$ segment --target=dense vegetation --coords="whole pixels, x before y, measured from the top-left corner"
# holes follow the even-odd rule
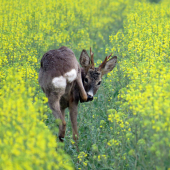
[[[28,1],[22,0],[1,1],[0,16],[0,37],[1,41],[0,48],[0,136],[0,169],[84,169],[162,169],[166,169],[170,168],[170,110],[170,18],[170,3],[166,1],[162,1],[158,3],[150,3],[149,1],[117,0],[94,0],[93,3],[88,0],[60,1],[62,0],[32,0]],[[68,114],[66,114],[67,127],[66,136],[64,144],[59,143],[56,136],[58,131],[56,122],[48,106],[46,97],[40,89],[37,80],[40,60],[43,54],[50,49],[56,49],[63,45],[70,47],[75,53],[78,59],[82,49],[89,50],[90,46],[92,47],[96,64],[99,65],[106,55],[111,52],[118,57],[118,63],[116,68],[104,78],[100,89],[95,97],[93,102],[86,103],[79,105],[78,126],[79,124],[79,148],[80,152],[77,152],[75,144],[72,138],[71,125]]]

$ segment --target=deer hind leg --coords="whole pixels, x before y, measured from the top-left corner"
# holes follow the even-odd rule
[[[63,141],[62,137],[63,139],[65,135],[66,125],[65,118],[63,112],[64,111],[60,109],[60,100],[61,96],[65,93],[65,89],[59,89],[58,92],[54,92],[51,94],[50,95],[48,99],[49,99],[48,102],[53,114],[56,119],[60,119],[61,121],[61,123],[59,125],[59,137],[60,141],[64,142]]]
[[[77,120],[77,112],[78,114],[77,108],[78,110],[77,105],[79,105],[74,102],[69,102],[69,110],[70,118],[72,126],[73,136],[74,141],[77,143],[78,137]]]
[[[63,141],[63,139],[61,139],[65,137],[66,128],[66,124],[65,119],[64,121],[65,123],[61,125],[59,125],[59,131],[60,129],[59,133],[59,137],[60,141],[64,142]],[[63,118],[65,118],[65,109],[61,109],[61,111]]]

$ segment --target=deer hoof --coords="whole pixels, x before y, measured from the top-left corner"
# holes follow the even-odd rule
[[[63,141],[64,137],[60,135],[59,134],[59,138],[60,142],[64,142],[64,139]]]

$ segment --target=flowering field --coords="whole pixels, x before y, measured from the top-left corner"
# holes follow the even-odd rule
[[[89,0],[76,0],[72,1],[50,0],[32,0],[28,1],[22,0],[12,0],[6,1],[0,0],[1,4],[0,13],[0,127],[0,169],[6,170],[18,169],[91,169],[95,170],[102,169],[166,169],[170,168],[170,51],[170,3],[166,1],[156,4],[147,1],[143,3],[131,0],[94,0],[93,3]],[[75,53],[78,59],[82,49],[87,49],[91,46],[93,50],[96,63],[97,66],[105,56],[111,52],[118,57],[119,61],[113,72],[104,77],[102,85],[93,102],[81,104],[79,107],[78,124],[79,128],[79,151],[78,153],[72,138],[71,125],[68,114],[66,114],[67,124],[67,128],[65,141],[63,146],[59,143],[56,137],[58,129],[55,121],[47,104],[47,99],[40,89],[37,80],[40,60],[43,54],[50,49],[56,49],[63,45],[70,47]]]
[[[118,99],[113,108],[108,111],[108,119],[111,123],[111,127],[116,126],[117,128],[113,130],[117,137],[114,136],[114,140],[110,141],[109,145],[116,150],[120,149],[124,152],[124,159],[127,163],[125,164],[131,169],[135,168],[146,169],[166,169],[170,168],[170,120],[169,122],[170,116],[170,22],[169,18],[170,14],[170,4],[166,2],[162,2],[162,4],[155,5],[146,3],[136,3],[134,6],[134,11],[130,14],[127,15],[127,19],[124,24],[124,30],[117,33],[116,36],[111,36],[110,39],[112,43],[111,50],[116,51],[118,50],[122,57],[120,64],[120,72],[122,72],[121,81],[121,89],[119,92]],[[115,139],[119,143],[115,148]],[[117,78],[119,78],[119,74],[116,74]]]

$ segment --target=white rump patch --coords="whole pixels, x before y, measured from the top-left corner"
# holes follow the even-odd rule
[[[93,97],[93,91],[91,90],[88,92],[87,93],[88,95],[92,97]]]
[[[66,86],[66,79],[62,76],[58,77],[53,78],[52,83],[53,84],[55,88],[65,88]]]
[[[72,69],[72,70],[64,74],[64,76],[57,77],[53,78],[52,83],[53,84],[55,88],[65,88],[67,84],[66,79],[67,79],[69,83],[70,81],[70,83],[76,79],[77,75],[77,73],[75,69]]]
[[[70,81],[70,83],[76,79],[77,75],[77,73],[75,69],[72,69],[72,70],[64,74],[64,78],[65,76],[68,81],[69,83]]]

